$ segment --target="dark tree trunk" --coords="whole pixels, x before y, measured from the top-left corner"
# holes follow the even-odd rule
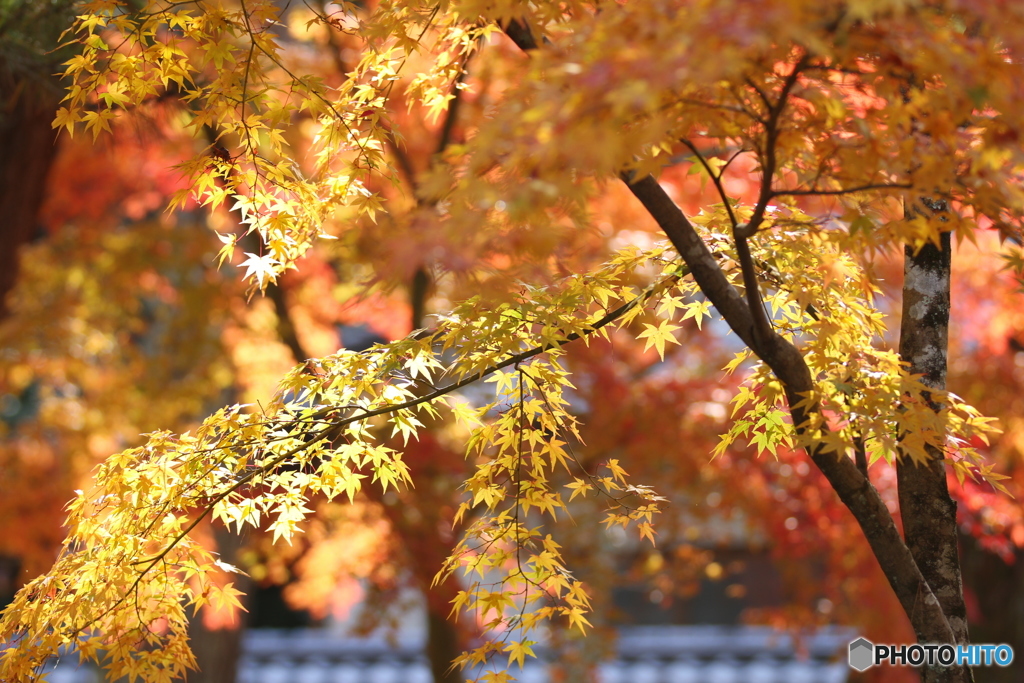
[[[200,615],[190,622],[189,630],[190,644],[197,661],[198,670],[190,672],[187,677],[188,683],[236,683],[238,663],[241,653],[243,627],[218,629],[210,629],[206,627]]]
[[[52,75],[60,61],[31,48],[17,33],[37,28],[39,38],[50,47],[45,26],[35,26],[30,15],[33,10],[29,2],[9,3],[3,8],[4,31],[0,33],[0,323],[10,313],[7,299],[17,280],[21,247],[32,239],[38,227],[38,217],[47,186],[47,179],[57,151],[56,136],[50,125],[62,94],[59,83]],[[21,584],[22,560],[13,554],[0,554],[0,613],[10,603]],[[55,21],[63,23],[59,6],[50,9]]]
[[[1009,562],[1001,556],[983,547],[977,539],[967,534],[961,534],[962,566],[964,581],[975,597],[975,609],[970,613],[972,634],[977,642],[988,643],[1007,643],[1018,653],[1010,667],[988,667],[984,673],[985,683],[1018,683],[1024,680],[1024,658],[1018,654],[1024,652],[1024,550],[1017,548]]]
[[[427,613],[428,623],[428,636],[426,653],[429,661],[434,683],[459,683],[464,680],[463,672],[457,667],[452,666],[453,660],[462,654],[462,648],[457,625],[448,619],[444,611],[430,606]]]
[[[187,679],[188,683],[235,683],[242,649],[242,639],[245,629],[245,616],[243,612],[234,628],[209,628],[204,624],[202,611],[190,621],[189,628],[190,645],[196,657],[198,670],[189,673]],[[221,559],[229,564],[238,565],[237,557],[245,542],[243,538],[220,527],[216,527],[215,535]],[[231,577],[235,587],[248,595],[251,591],[251,583],[245,575],[238,574]]]
[[[943,453],[933,449],[930,453],[933,459],[926,465],[916,465],[908,460],[897,462],[898,492],[905,539],[917,564],[939,602],[957,642],[969,642],[959,557],[956,518],[956,504],[949,495]],[[909,247],[905,249],[900,355],[909,365],[910,372],[922,375],[922,382],[931,389],[943,390],[946,383],[950,288],[951,244],[950,233],[944,233],[939,246],[930,243],[916,251]],[[970,668],[923,667],[921,672],[923,682],[974,681]],[[942,407],[932,403],[933,409],[938,410]]]
[[[457,595],[460,587],[454,577],[432,586],[435,573],[442,565],[455,540],[438,530],[451,527],[451,522],[431,500],[414,500],[419,494],[415,489],[404,493],[407,498],[394,505],[384,505],[384,510],[400,540],[407,563],[426,602],[427,626],[426,654],[432,674],[434,683],[460,683],[467,678],[461,668],[452,666],[453,661],[462,654],[468,640],[464,624],[449,619],[453,600]],[[410,509],[419,510],[420,514],[405,514]]]
[[[21,572],[21,560],[17,557],[10,555],[0,553],[0,613],[12,601],[17,591],[20,587],[19,576]]]
[[[56,153],[56,135],[50,124],[61,97],[58,82],[47,74],[14,69],[0,53],[0,217],[0,241],[0,321],[8,314],[7,298],[17,279],[20,248],[29,241],[37,230],[39,210],[45,193],[47,177]]]

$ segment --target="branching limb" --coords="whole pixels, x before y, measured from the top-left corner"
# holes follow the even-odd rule
[[[851,460],[824,448],[824,440],[807,433],[811,424],[822,425],[817,429],[826,430],[819,403],[813,400],[815,386],[809,369],[800,351],[791,343],[768,328],[758,347],[753,331],[752,308],[729,282],[708,248],[684,214],[652,176],[637,179],[633,173],[621,172],[620,177],[668,237],[690,270],[698,285],[733,331],[770,367],[785,388],[794,424],[801,437],[811,441],[806,450],[856,519],[914,628],[922,642],[954,642],[952,630],[936,598],[899,533],[884,501]],[[777,129],[781,108],[806,62],[806,56],[799,61],[786,81],[772,128]],[[770,199],[772,169],[766,167],[763,174],[761,219]],[[528,41],[516,31],[505,31],[524,52],[537,48],[531,35]]]
[[[747,240],[755,234],[762,224],[769,202],[773,199],[772,189],[774,177],[778,167],[777,148],[782,114],[786,107],[789,95],[796,83],[799,75],[809,58],[805,53],[796,63],[784,81],[778,99],[773,103],[766,92],[748,78],[748,84],[766,104],[767,118],[765,124],[765,140],[761,155],[762,166],[761,185],[758,200],[747,223],[740,225],[733,223],[733,232],[748,304],[752,318],[753,350],[763,358],[762,350],[772,332],[772,327],[761,298],[756,270]]]
[[[749,237],[756,233],[763,221],[767,207],[772,198],[774,176],[778,169],[777,149],[782,115],[787,105],[790,94],[798,79],[799,75],[809,61],[809,56],[805,53],[793,67],[789,75],[785,78],[777,100],[773,104],[765,93],[754,84],[750,84],[765,102],[769,112],[765,126],[765,144],[763,149],[761,187],[758,200],[745,229],[737,235],[737,239]]]
[[[411,328],[415,330],[423,327],[426,314],[426,303],[434,281],[426,263],[419,266],[414,273],[410,284]],[[452,87],[452,98],[449,102],[435,147],[434,157],[442,155],[451,142],[454,133],[460,107],[463,98],[461,85],[467,72],[464,64]],[[422,206],[424,200],[416,190],[416,177],[406,174],[410,179],[410,186],[414,188],[418,207]],[[407,163],[411,169],[411,164]]]
[[[863,438],[859,433],[854,437],[853,441],[855,456],[855,463],[865,478],[869,478],[868,469],[868,462]]]
[[[690,149],[710,177],[726,209],[735,238],[738,258],[742,273],[748,306],[753,318],[751,329],[752,347],[756,353],[761,344],[759,340],[763,338],[766,330],[770,330],[770,324],[764,311],[759,291],[755,266],[745,236],[746,225],[740,225],[732,208],[730,200],[725,191],[722,181],[724,170],[716,172],[692,142],[686,139],[680,141]]]
[[[750,308],[722,272],[710,251],[680,210],[652,176],[648,176],[628,186],[678,249],[701,289],[737,335],[761,357],[783,384],[791,409],[793,423],[801,437],[812,441],[807,449],[812,459],[855,517],[899,600],[919,636],[928,637],[921,642],[951,642],[952,631],[932,591],[902,539],[884,501],[851,460],[824,449],[823,433],[816,438],[808,433],[809,425],[820,424],[822,433],[826,430],[820,407],[816,402],[808,403],[808,397],[814,395],[814,383],[800,350],[770,329],[759,350],[754,345]]]
[[[731,202],[725,191],[722,181],[722,177],[727,167],[743,150],[738,151],[732,156],[721,170],[717,172],[712,168],[705,157],[689,139],[682,139],[681,141],[692,153],[710,177],[726,209],[730,222],[731,227],[735,230],[739,224],[732,208]]]

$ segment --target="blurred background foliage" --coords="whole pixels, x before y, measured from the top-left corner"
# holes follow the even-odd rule
[[[101,457],[140,442],[140,435],[158,428],[183,430],[226,401],[259,404],[287,368],[317,355],[400,337],[471,293],[505,297],[521,278],[540,283],[596,264],[610,248],[658,240],[656,226],[617,186],[603,188],[588,203],[589,226],[581,231],[567,219],[546,235],[512,235],[505,244],[468,247],[419,233],[417,200],[385,185],[375,188],[390,198],[390,213],[333,229],[340,239],[322,243],[264,296],[247,297],[231,263],[216,269],[217,236],[237,229],[238,215],[191,206],[169,214],[162,209],[183,181],[173,167],[209,144],[184,130],[183,103],[168,95],[119,119],[117,135],[93,142],[54,133],[49,124],[62,93],[54,75],[67,54],[54,46],[71,17],[71,2],[0,0],[0,312],[0,597],[49,567],[64,535],[62,507]],[[904,642],[913,637],[859,532],[824,480],[799,452],[758,459],[751,447],[708,457],[731,417],[728,403],[744,373],[722,374],[735,345],[717,325],[702,333],[688,320],[663,361],[627,333],[571,350],[568,361],[577,389],[573,404],[586,426],[580,458],[593,463],[617,457],[636,482],[651,483],[673,503],[659,524],[657,547],[636,544],[615,530],[595,532],[602,511],[585,501],[575,503],[559,529],[569,564],[594,588],[596,635],[584,643],[563,634],[564,667],[587,667],[621,623],[768,623],[788,628],[832,624],[851,625],[876,642]],[[205,539],[250,574],[250,616],[210,613],[196,627],[208,677],[230,669],[239,627],[310,624],[344,616],[361,602],[359,629],[370,630],[402,613],[383,607],[417,593],[425,598],[435,676],[476,632],[476,624],[447,621],[455,585],[424,591],[458,538],[452,520],[467,473],[460,428],[440,422],[405,451],[417,488],[383,495],[367,492],[352,505],[324,504],[294,546],[274,546],[258,533],[237,540],[209,529]],[[964,245],[955,256],[950,388],[988,415],[999,416],[1004,433],[989,449],[1019,499],[1024,483],[1024,311],[1019,284],[983,238],[982,249]],[[960,509],[969,613],[976,642],[1008,642],[1024,653],[1024,521],[1018,504],[980,484],[953,485]],[[507,82],[510,44],[495,38],[477,54],[456,104],[437,122],[403,100],[401,83],[393,95],[392,120],[406,142],[389,150],[394,166],[412,182],[446,146],[464,141]],[[312,12],[297,4],[285,17],[287,56],[300,68],[336,84],[357,53],[353,37],[308,24]],[[682,161],[665,169],[660,180],[686,212],[695,213],[715,196]],[[893,329],[898,329],[900,255],[884,254],[867,264],[886,287]],[[726,177],[729,193],[742,198],[756,189],[751,167],[739,159]],[[894,474],[882,465],[875,483],[895,510]],[[312,121],[298,121],[289,144],[308,148]]]

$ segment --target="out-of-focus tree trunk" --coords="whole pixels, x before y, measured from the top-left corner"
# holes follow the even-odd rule
[[[442,610],[436,609],[428,609],[428,633],[426,654],[430,664],[434,683],[457,683],[465,679],[463,673],[458,667],[452,667],[452,661],[462,654],[463,649],[460,642],[457,625],[447,618]]]
[[[245,614],[241,615],[234,627],[214,628],[207,627],[201,612],[191,620],[189,627],[190,643],[197,660],[198,671],[190,672],[187,678],[188,683],[235,683],[242,650],[242,637],[245,631]],[[243,538],[220,527],[216,527],[215,536],[221,559],[229,564],[237,566],[239,553],[245,542]],[[232,580],[236,588],[248,594],[251,588],[250,581],[243,574],[236,574]]]
[[[243,628],[208,629],[200,615],[191,621],[189,631],[191,646],[197,660],[198,670],[188,673],[188,683],[236,683],[238,663],[241,655]]]
[[[7,315],[7,296],[16,282],[20,247],[31,239],[36,230],[38,214],[45,193],[47,177],[56,153],[56,134],[50,125],[62,95],[60,81],[53,75],[64,55],[52,52],[56,45],[59,27],[67,27],[66,14],[72,3],[23,0],[7,5],[0,13],[0,241],[0,320]]]
[[[7,315],[6,297],[16,283],[20,247],[29,241],[36,229],[38,212],[43,199],[47,176],[56,152],[55,135],[49,124],[59,98],[54,93],[38,88],[24,80],[9,80],[9,74],[1,74],[0,89],[5,95],[0,114],[0,210],[3,247],[0,251],[0,320]]]
[[[14,597],[18,587],[18,582],[21,566],[21,561],[17,557],[6,554],[0,554],[0,612],[4,609]]]
[[[0,11],[0,322],[8,315],[7,296],[15,285],[19,268],[20,247],[29,241],[35,232],[49,172],[56,154],[56,137],[50,125],[62,95],[59,82],[52,74],[57,69],[61,56],[50,52],[56,45],[56,26],[65,24],[65,13],[71,6],[70,1],[50,2],[22,0],[6,4]],[[6,606],[22,583],[21,560],[14,554],[0,554],[0,611]],[[49,15],[48,21],[35,21],[42,11]]]
[[[967,614],[971,619],[970,630],[975,643],[1006,643],[1012,646],[1016,654],[1024,651],[1024,550],[1016,549],[1010,563],[999,555],[983,547],[976,538],[968,534],[961,534],[961,556],[964,584],[972,590],[976,608]],[[1017,683],[1024,680],[1024,658],[1017,656],[1009,667],[990,667],[985,670],[983,680],[992,683]]]

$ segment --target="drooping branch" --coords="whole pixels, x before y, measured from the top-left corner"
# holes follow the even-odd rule
[[[435,400],[499,371],[544,353],[597,333],[603,328],[617,321],[683,276],[685,271],[660,279],[637,296],[623,303],[591,323],[583,330],[566,334],[562,339],[542,344],[508,356],[504,360],[416,397],[372,409],[361,406],[328,406],[312,412],[299,422],[311,424],[320,423],[321,427],[307,431],[301,442],[256,467],[250,467],[224,482],[225,486],[220,491],[205,498],[195,517],[182,526],[161,549],[152,555],[128,561],[139,570],[120,597],[83,625],[74,634],[87,630],[126,603],[150,571],[164,563],[166,559],[214,510],[216,506],[229,498],[233,493],[256,484],[273,471],[324,442],[332,442],[340,437],[347,426],[379,416],[394,414]],[[274,419],[264,427],[285,435],[277,438],[287,438],[291,428],[288,420]],[[166,504],[156,518],[168,512]],[[347,408],[349,413],[343,417],[336,416]],[[205,470],[201,476],[206,477],[212,470]],[[214,463],[211,468],[217,469],[221,464]]]
[[[211,513],[215,505],[224,500],[232,493],[251,484],[299,454],[324,441],[329,441],[338,437],[348,425],[405,410],[433,401],[489,376],[494,373],[575,341],[592,335],[623,317],[627,313],[645,302],[656,292],[677,279],[682,275],[673,275],[656,283],[634,298],[620,305],[589,325],[584,331],[571,333],[559,340],[536,346],[512,355],[484,369],[408,400],[372,409],[356,406],[352,414],[342,418],[330,419],[329,423],[318,431],[309,433],[304,442],[276,456],[259,467],[250,469],[235,480],[231,486],[209,499],[197,518],[156,555],[136,561],[135,564],[145,565],[143,574],[159,562],[207,516]],[[330,418],[339,411],[339,407],[329,406],[312,413],[302,420],[310,422]]]

